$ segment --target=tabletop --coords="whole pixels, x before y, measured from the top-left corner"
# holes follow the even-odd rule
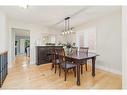
[[[86,53],[82,52],[73,52],[75,53],[70,53],[65,55],[66,57],[76,59],[88,59],[93,57],[100,56],[98,54],[91,52]]]

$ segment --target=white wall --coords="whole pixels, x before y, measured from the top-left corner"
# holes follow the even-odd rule
[[[11,63],[14,61],[15,57],[15,32],[12,32],[12,29],[10,27],[9,32],[9,58],[8,56],[9,60],[8,59],[9,63],[9,67],[11,67]]]
[[[0,53],[7,51],[8,51],[8,35],[7,26],[7,22],[6,15],[4,13],[0,12]]]
[[[11,21],[10,19],[9,24],[9,29],[10,35],[9,33],[10,39],[11,39],[11,35],[13,34],[12,28],[16,28],[30,30],[30,55],[31,59],[30,63],[33,64],[35,64],[36,58],[35,46],[38,45],[42,45],[43,44],[41,40],[42,40],[42,36],[46,34],[45,33],[49,32],[48,31],[47,28],[37,25],[31,24],[22,23],[18,21]],[[10,56],[11,60],[10,58],[10,64],[13,60],[14,62],[15,57],[14,56],[14,50],[9,50],[11,54]],[[13,45],[9,44],[11,48],[9,49],[13,48]],[[12,42],[13,41],[14,43],[14,39],[10,40]]]
[[[90,27],[96,27],[96,51],[100,56],[97,57],[96,66],[97,67],[101,69],[103,69],[114,73],[121,74],[122,70],[122,59],[121,52],[122,54],[121,47],[121,23],[122,23],[121,21],[122,17],[121,12],[115,12],[117,13],[113,13],[108,15],[89,22],[79,26],[79,27],[76,28],[77,32],[78,32],[82,30],[86,29]]]
[[[123,28],[122,33],[122,87],[126,89],[127,89],[127,7],[123,7],[122,10],[122,27],[123,25],[122,30]]]

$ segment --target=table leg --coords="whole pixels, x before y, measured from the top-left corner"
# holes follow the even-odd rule
[[[93,57],[92,60],[92,75],[94,78],[95,74],[95,63],[96,57]]]
[[[52,63],[51,71],[54,67],[54,63]]]
[[[80,62],[77,61],[77,84],[79,87],[80,83]]]

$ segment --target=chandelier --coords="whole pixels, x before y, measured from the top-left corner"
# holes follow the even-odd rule
[[[71,27],[70,29],[70,17],[67,17],[63,20],[65,20],[64,31],[63,30],[62,35],[70,34],[74,32],[73,29],[75,27]]]

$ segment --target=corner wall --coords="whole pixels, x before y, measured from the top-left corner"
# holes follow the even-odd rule
[[[6,15],[2,12],[0,10],[0,53],[7,51],[8,51],[8,35],[7,24],[7,20]]]

